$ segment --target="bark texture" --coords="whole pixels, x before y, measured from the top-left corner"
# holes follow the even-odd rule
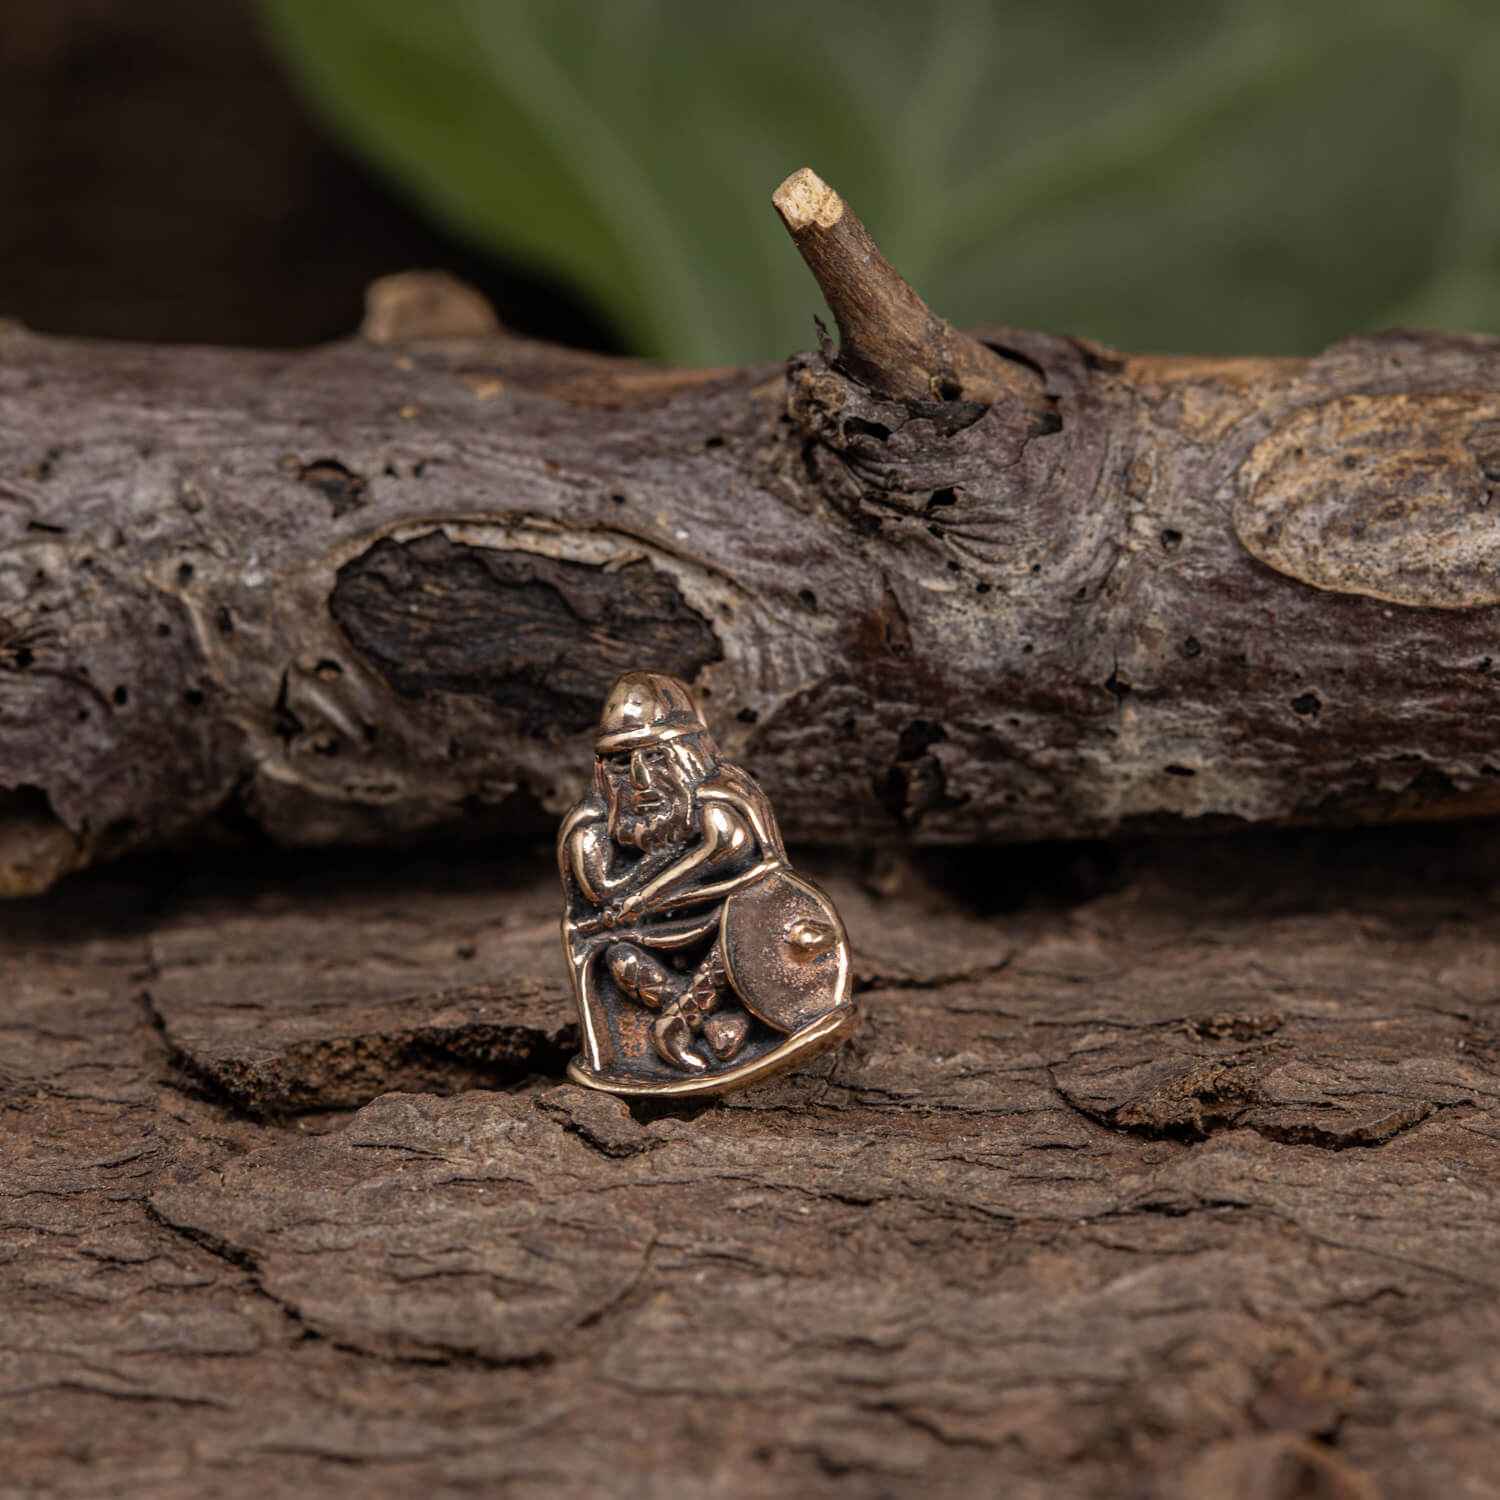
[[[23,893],[101,855],[259,829],[285,845],[402,840],[428,829],[490,833],[566,807],[586,776],[592,711],[622,665],[664,669],[693,682],[727,751],[763,779],[791,837],[830,842],[1018,840],[1187,824],[1453,816],[1500,807],[1493,714],[1500,685],[1500,341],[1419,332],[1350,340],[1306,361],[1128,359],[1076,341],[1000,329],[983,341],[1025,378],[994,401],[888,399],[852,377],[832,355],[798,355],[787,368],[673,372],[484,334],[396,345],[360,339],[300,354],[87,344],[37,337],[11,325],[0,339],[0,889]],[[411,333],[412,318],[394,312],[371,331]]]
[[[169,866],[101,871],[12,909],[0,936],[0,1432],[8,1495],[395,1494],[1089,1498],[1414,1500],[1493,1493],[1500,1306],[1500,1040],[1494,912],[1500,845],[1482,828],[1209,840],[1170,853],[1027,855],[1028,905],[985,916],[970,855],[867,887],[825,868],[854,940],[864,1016],[853,1044],[805,1074],[697,1110],[638,1110],[558,1082],[571,1040],[549,862],[411,861],[377,874],[315,855],[278,884]]]

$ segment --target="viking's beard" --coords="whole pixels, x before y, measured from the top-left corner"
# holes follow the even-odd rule
[[[675,766],[670,773],[659,776],[650,792],[642,794],[630,785],[627,777],[611,780],[608,787],[610,837],[619,844],[646,851],[681,840],[688,834],[694,814],[693,789]]]

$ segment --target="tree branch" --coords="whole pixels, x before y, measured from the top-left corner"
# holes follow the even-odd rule
[[[1500,539],[1491,516],[1500,478],[1500,342],[1419,332],[1349,340],[1310,360],[1134,358],[1044,334],[992,329],[977,340],[948,333],[881,261],[856,255],[862,232],[805,178],[781,195],[845,325],[841,356],[796,355],[785,369],[667,370],[486,333],[471,301],[432,328],[402,313],[381,335],[302,353],[89,344],[0,329],[0,890],[39,889],[68,869],[124,850],[244,836],[247,824],[289,845],[538,831],[574,798],[589,768],[589,726],[615,672],[639,665],[691,679],[726,750],[765,780],[792,838],[826,841],[1028,839],[1179,826],[1453,816],[1500,811],[1493,725],[1500,685]],[[900,335],[883,344],[856,315],[862,286]],[[934,399],[933,377],[957,372],[962,399]]]

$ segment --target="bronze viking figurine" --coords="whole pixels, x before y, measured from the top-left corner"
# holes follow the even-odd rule
[[[559,864],[566,896],[563,937],[580,1014],[583,1051],[568,1070],[575,1082],[624,1095],[708,1094],[745,1086],[812,1058],[843,1039],[853,1026],[850,955],[844,927],[828,896],[790,867],[770,803],[756,781],[738,766],[724,762],[687,688],[669,675],[635,671],[620,678],[604,704],[597,741],[593,787],[565,818],[558,839]]]

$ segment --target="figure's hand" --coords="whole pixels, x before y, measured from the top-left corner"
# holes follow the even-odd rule
[[[646,906],[639,895],[630,895],[620,902],[609,904],[600,909],[598,923],[603,929],[613,929],[619,926],[629,925],[639,920],[646,913]]]

